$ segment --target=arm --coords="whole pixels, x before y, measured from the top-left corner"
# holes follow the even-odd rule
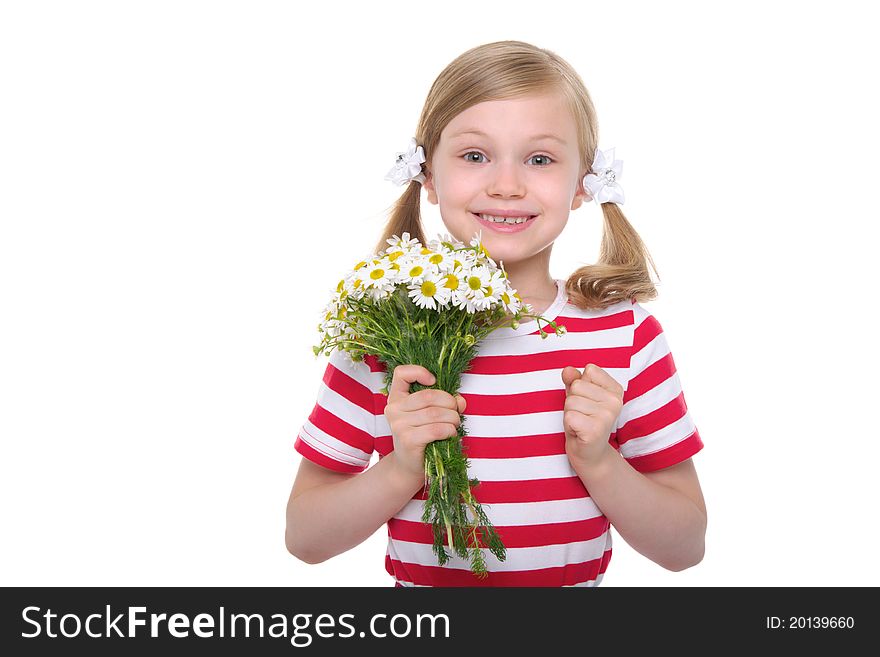
[[[360,474],[341,473],[323,467],[303,458],[300,464],[287,506],[285,540],[288,551],[301,560],[311,564],[320,563],[361,543],[385,523],[413,497],[425,482],[410,476],[394,464],[395,457],[393,451]]]
[[[584,484],[593,500],[630,546],[649,559],[669,570],[680,571],[699,563],[703,559],[707,518],[705,503],[692,459],[688,459],[670,467],[651,472],[641,473],[634,469],[611,445],[606,443],[607,449],[601,458],[588,462],[572,459],[572,466]]]

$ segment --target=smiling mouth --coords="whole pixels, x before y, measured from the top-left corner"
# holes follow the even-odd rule
[[[484,222],[500,225],[515,226],[527,223],[537,217],[539,215],[532,215],[515,218],[491,217],[488,215],[481,215],[472,212],[471,214],[476,218]]]

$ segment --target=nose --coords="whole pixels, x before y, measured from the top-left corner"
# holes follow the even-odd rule
[[[492,196],[508,197],[513,196],[522,196],[525,192],[522,174],[518,162],[511,160],[499,161],[499,163],[495,168],[487,191]]]

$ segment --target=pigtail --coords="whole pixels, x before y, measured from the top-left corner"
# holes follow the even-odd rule
[[[648,270],[648,262],[657,274],[657,269],[643,241],[627,219],[618,205],[610,202],[600,204],[605,218],[598,262],[578,268],[567,278],[566,287],[571,303],[583,309],[597,309],[606,307],[625,299],[645,302],[655,298],[658,294]]]
[[[393,206],[388,220],[383,231],[383,235],[378,243],[374,252],[380,253],[389,247],[387,240],[396,235],[402,237],[404,232],[408,232],[411,239],[418,239],[421,244],[426,244],[421,221],[421,184],[414,180],[408,183],[403,193],[398,199]]]

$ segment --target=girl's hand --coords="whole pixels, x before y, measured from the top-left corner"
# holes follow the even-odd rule
[[[611,430],[623,406],[623,387],[602,368],[589,363],[582,373],[576,368],[569,366],[563,369],[562,378],[566,388],[563,421],[566,439],[566,451],[570,460],[590,464],[596,463],[607,454],[607,449],[613,449],[609,443]]]
[[[384,414],[392,431],[394,462],[406,476],[420,480],[424,480],[424,452],[428,443],[456,435],[466,403],[463,397],[437,389],[424,389],[410,394],[410,383],[417,382],[423,385],[433,385],[437,380],[430,371],[418,365],[408,364],[395,367]]]

